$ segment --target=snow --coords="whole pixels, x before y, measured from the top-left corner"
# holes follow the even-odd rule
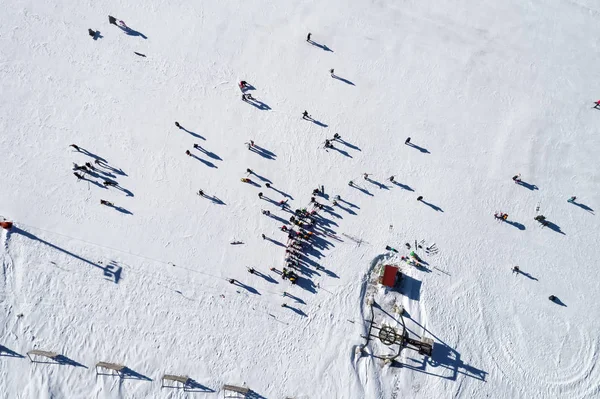
[[[0,171],[0,213],[17,227],[1,233],[0,344],[16,355],[0,357],[0,396],[11,398],[142,398],[223,397],[222,384],[248,385],[256,398],[594,398],[600,395],[599,345],[600,285],[597,276],[600,236],[596,210],[600,207],[597,121],[598,49],[600,7],[590,0],[554,1],[543,0],[374,1],[230,1],[51,2],[8,0],[0,24]],[[300,283],[293,287],[269,269],[283,267],[285,249],[260,235],[285,243],[280,221],[261,215],[261,208],[286,221],[291,215],[257,196],[260,191],[277,203],[288,194],[292,210],[308,206],[313,188],[324,185],[328,206],[337,193],[345,202],[322,215],[332,236],[318,235]],[[399,368],[355,351],[364,341],[367,291],[382,303],[401,302],[407,311],[407,326],[414,334],[435,339],[432,359],[403,350]],[[415,240],[438,246],[438,254],[419,253],[428,264],[426,270],[401,266],[411,279],[410,295],[367,289],[371,269],[385,262],[399,263]],[[67,146],[74,143],[105,160],[114,170],[103,170],[127,192],[74,178],[71,166],[96,159]],[[140,375],[136,378],[95,377],[94,366],[99,360],[122,364]],[[31,364],[25,355],[31,349],[51,350],[71,359],[76,365]],[[197,382],[196,392],[160,388],[162,374],[188,375]],[[242,102],[238,82],[244,79],[257,89],[249,91],[266,109]],[[272,182],[250,176],[261,188],[240,182],[247,168]],[[322,142],[338,132],[344,141],[326,152]],[[534,220],[537,205],[552,224],[544,228]],[[109,13],[128,25],[130,34],[107,22]],[[493,212],[508,212],[508,223],[494,221]],[[247,150],[249,139],[269,153]],[[223,202],[198,197],[199,188]],[[513,184],[511,177],[519,172],[526,185]],[[510,273],[514,264],[531,277]],[[101,31],[96,40],[87,35],[87,28]],[[249,266],[272,278],[248,274]],[[318,123],[301,119],[306,109]],[[103,198],[122,210],[99,205]],[[385,250],[387,244],[399,250],[398,255]],[[304,40],[311,31],[314,46]],[[575,194],[577,205],[565,202]],[[245,286],[228,284],[231,277]],[[403,145],[409,135],[414,146]],[[192,149],[195,142],[207,152]],[[330,78],[331,67],[340,79]]]

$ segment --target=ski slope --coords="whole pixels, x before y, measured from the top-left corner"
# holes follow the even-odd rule
[[[569,398],[588,399],[600,396],[600,284],[598,279],[600,183],[598,120],[599,55],[600,5],[590,0],[326,1],[138,1],[50,2],[9,0],[3,4],[0,25],[0,214],[16,225],[0,233],[0,343],[7,351],[0,353],[0,398],[221,398],[224,383],[251,387],[253,398]],[[401,297],[412,332],[435,339],[434,355],[427,359],[412,351],[403,351],[401,368],[355,353],[365,331],[363,307],[370,269],[379,262],[398,262],[415,240],[438,246],[437,255],[420,254],[428,264],[425,270],[405,269],[411,284]],[[299,283],[293,286],[270,269],[284,267],[286,234],[279,229],[296,209],[309,206],[312,190],[323,185],[327,197],[316,197],[329,208],[320,212],[312,246],[304,251]],[[187,375],[195,381],[193,392],[161,388],[162,374]],[[94,365],[101,360],[128,366],[128,379],[95,375]],[[33,349],[58,352],[71,364],[30,363],[25,354]],[[89,161],[99,169],[78,182],[71,168]],[[256,102],[241,102],[240,79],[252,84]],[[552,224],[545,228],[533,219],[537,208]],[[336,133],[343,139],[326,151],[322,144]],[[128,30],[108,23],[108,14],[126,22]],[[377,299],[383,302],[398,294],[377,290]],[[508,212],[508,222],[495,222],[493,212]],[[240,182],[250,167],[255,185]],[[102,186],[105,179],[117,182],[120,188]],[[100,32],[94,39],[85,32],[89,27]],[[288,198],[287,212],[276,204]],[[523,185],[510,180],[521,172]],[[314,120],[301,119],[305,109]],[[510,273],[515,264],[523,273]]]

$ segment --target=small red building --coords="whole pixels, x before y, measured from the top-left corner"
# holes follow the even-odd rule
[[[381,279],[381,283],[385,286],[392,288],[394,288],[396,285],[399,273],[398,268],[398,267],[390,265],[385,265],[383,275]]]

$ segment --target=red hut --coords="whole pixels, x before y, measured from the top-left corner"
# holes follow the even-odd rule
[[[398,267],[390,265],[385,265],[383,275],[381,279],[381,283],[385,286],[392,288],[394,288],[395,287],[398,280],[398,277],[400,274],[398,270]]]

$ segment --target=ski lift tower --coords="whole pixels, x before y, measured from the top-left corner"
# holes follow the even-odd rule
[[[406,348],[417,351],[420,355],[431,356],[433,351],[433,339],[426,337],[421,337],[421,340],[410,338],[403,318],[401,314],[399,316],[400,326],[394,327],[382,324],[378,324],[374,322],[375,313],[373,307],[375,303],[371,303],[370,307],[371,311],[371,317],[367,334],[362,336],[365,340],[364,346],[368,345],[370,341],[376,339],[384,345],[388,347],[397,347],[392,355],[383,355],[373,354],[372,356],[379,358],[387,362],[391,362],[400,356],[402,349]]]

